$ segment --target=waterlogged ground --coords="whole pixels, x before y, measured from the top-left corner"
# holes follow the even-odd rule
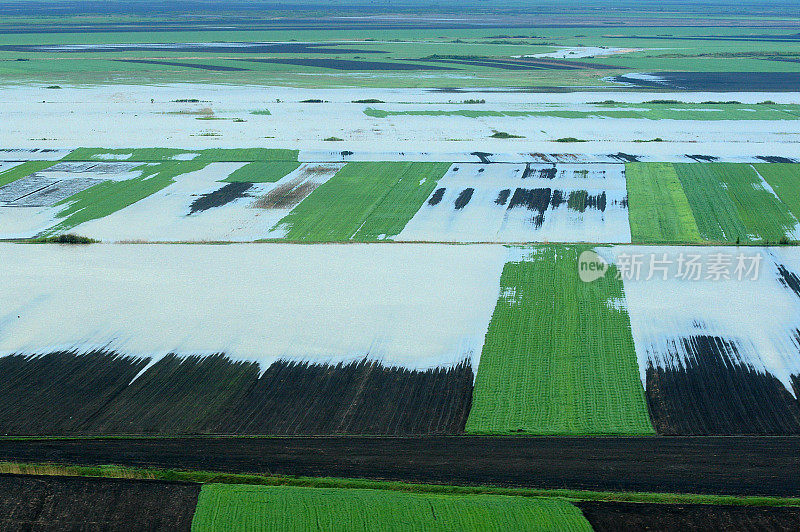
[[[800,256],[795,248],[552,245],[530,246],[417,244],[289,245],[96,245],[85,247],[1,244],[5,265],[0,280],[7,289],[0,294],[0,365],[4,373],[0,427],[6,433],[154,433],[217,432],[273,434],[409,434],[474,432],[496,434],[800,434],[800,405],[797,400],[800,366]],[[612,266],[598,281],[582,282],[577,275],[583,252],[593,249]],[[682,276],[678,265],[690,259],[700,265],[698,278]],[[758,270],[738,271],[739,257],[760,257]],[[642,262],[640,276],[627,277],[632,255]],[[43,404],[59,404],[47,416],[33,415]],[[367,391],[373,388],[387,392],[379,397]]]

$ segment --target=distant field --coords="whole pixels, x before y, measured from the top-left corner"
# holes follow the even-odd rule
[[[591,527],[577,508],[568,502],[556,499],[520,498],[485,495],[459,496],[455,495],[416,494],[373,490],[218,485],[203,485],[197,504],[197,510],[192,523],[192,531],[260,529],[264,530],[309,529],[332,530],[351,530],[355,529],[388,530],[428,528],[443,530],[537,530],[592,531]]]

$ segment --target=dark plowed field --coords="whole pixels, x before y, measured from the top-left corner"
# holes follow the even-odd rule
[[[398,435],[462,433],[471,407],[473,373],[468,361],[453,367],[413,371],[365,361],[333,365],[277,361],[263,371],[257,363],[233,361],[223,355],[182,357],[167,355],[133,380],[149,361],[103,352],[85,354],[54,353],[39,357],[11,356],[0,358],[0,434],[24,435],[199,434],[266,434],[289,435],[348,434]]]
[[[719,337],[700,335],[677,340],[675,349],[688,354],[684,368],[669,369],[650,366],[647,371],[646,394],[652,422],[659,434],[669,435],[750,434],[775,435],[800,433],[800,404],[774,376],[759,372],[740,361],[736,344]]]
[[[624,75],[616,76],[612,80],[650,89],[667,89],[697,91],[741,92],[752,91],[785,92],[794,92],[800,90],[800,72],[660,72],[651,74],[659,80],[647,79],[638,79]]]
[[[756,506],[744,507],[712,505],[686,504],[677,505],[629,503],[581,502],[575,503],[581,510],[596,532],[626,530],[630,531],[649,530],[684,532],[688,530],[702,530],[735,531],[749,530],[770,531],[794,531],[800,529],[800,507],[760,507]]]
[[[199,484],[157,481],[16,475],[0,474],[0,530],[6,531],[33,530],[190,530],[200,488]]]
[[[343,436],[331,437],[215,438],[211,437],[135,439],[0,440],[0,460],[24,462],[50,461],[69,464],[116,464],[130,466],[210,470],[229,472],[377,479],[432,483],[596,490],[790,496],[800,497],[800,437],[717,437],[697,438],[639,437],[635,438],[421,437],[412,438]]]

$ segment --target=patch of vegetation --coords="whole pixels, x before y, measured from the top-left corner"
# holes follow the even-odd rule
[[[263,109],[261,110],[255,110],[250,112],[251,115],[256,115],[267,116],[271,115],[271,112],[267,109]]]
[[[633,140],[633,142],[638,143],[659,142],[664,142],[662,138],[658,137],[656,137],[656,138],[648,140],[639,139],[635,140]]]
[[[467,99],[460,102],[463,104],[485,104],[487,100],[483,99]]]
[[[564,138],[555,139],[554,142],[567,143],[572,143],[587,142],[586,140],[578,139],[574,137],[562,137]]]
[[[343,141],[344,139],[335,136],[331,136],[324,139],[322,140],[327,141],[334,141],[338,142],[339,141]]]
[[[70,233],[60,235],[40,238],[30,240],[31,243],[44,243],[67,244],[77,244],[81,245],[86,244],[98,243],[99,241],[91,238]]]
[[[379,99],[371,98],[367,98],[369,99],[365,99],[353,100],[352,103],[364,104],[368,104],[385,103],[385,102]]]
[[[513,139],[526,138],[520,135],[511,134],[507,132],[498,131],[494,130],[492,135],[490,135],[491,138],[504,139]]]
[[[308,99],[304,100],[301,100],[300,103],[325,103],[325,101],[321,99]]]
[[[62,87],[58,85],[50,85],[45,88],[47,89],[61,89]]]
[[[300,162],[290,161],[256,161],[248,164],[234,171],[223,181],[228,182],[246,182],[253,183],[276,182],[296,169],[300,166]]]

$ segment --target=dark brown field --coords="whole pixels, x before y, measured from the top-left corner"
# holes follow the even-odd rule
[[[39,530],[111,530],[130,531],[134,530],[169,531],[190,530],[200,488],[199,484],[160,481],[0,474],[0,531]]]
[[[687,504],[655,504],[608,502],[575,502],[596,532],[625,530],[632,531],[657,530],[665,532],[684,532],[688,530],[707,530],[730,531],[756,530],[761,531],[795,531],[800,529],[800,507],[768,507],[748,506],[744,507],[713,505]]]

